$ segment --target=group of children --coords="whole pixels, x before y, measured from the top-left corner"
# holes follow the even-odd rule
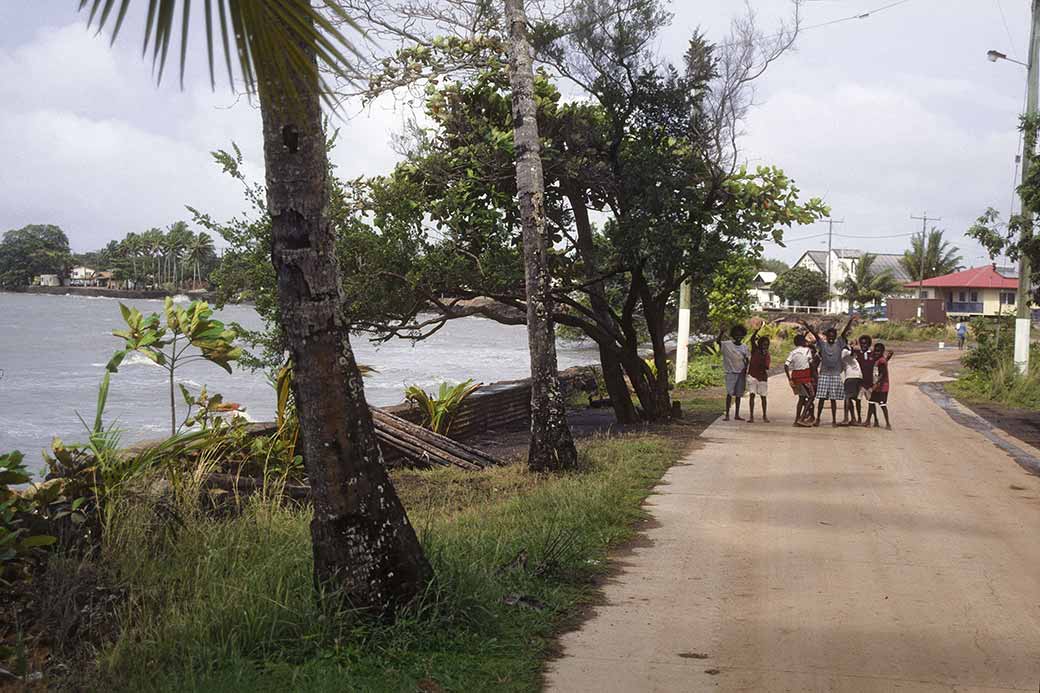
[[[784,369],[791,387],[798,398],[794,425],[807,427],[820,426],[825,404],[829,401],[833,426],[861,425],[879,427],[878,408],[883,412],[887,428],[892,429],[887,405],[890,382],[888,365],[894,355],[881,343],[874,343],[866,334],[850,344],[847,338],[852,325],[851,317],[841,332],[832,326],[824,331],[822,339],[806,321],[798,321],[806,330],[793,338],[795,346],[786,359]],[[721,350],[726,383],[726,411],[724,420],[729,420],[731,408],[735,404],[735,420],[743,420],[740,414],[741,400],[746,390],[749,394],[749,422],[754,422],[756,395],[761,401],[762,421],[767,422],[768,371],[771,365],[769,337],[758,336],[760,327],[756,328],[748,340],[750,347],[743,342],[748,330],[742,325],[736,325],[729,332],[729,339],[724,339],[724,332],[716,338]],[[837,403],[843,401],[843,422],[837,422]],[[862,419],[862,399],[868,399],[868,410],[866,421]]]

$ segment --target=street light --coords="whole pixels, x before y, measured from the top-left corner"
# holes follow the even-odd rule
[[[1028,64],[1009,57],[1004,53],[994,50],[989,50],[987,53],[987,57],[990,62],[996,62],[999,60],[1006,60],[1023,66],[1027,68],[1030,66]]]
[[[1024,374],[1028,372],[1030,351],[1030,335],[1032,323],[1031,304],[1031,270],[1028,254],[1020,253],[1014,349],[1014,362],[1019,372]],[[1038,110],[1038,61],[1040,46],[1040,0],[1033,0],[1031,29],[1028,53],[1028,62],[1023,62],[1010,58],[1004,53],[994,50],[987,51],[987,58],[994,63],[1000,60],[1005,60],[1027,67],[1027,85],[1026,118],[1034,117]],[[1028,137],[1024,137],[1022,180],[1026,179],[1033,164],[1035,142]],[[1020,233],[1022,241],[1027,241],[1032,237],[1031,218],[1035,210],[1031,210],[1026,198],[1022,196],[1021,215],[1026,221]]]

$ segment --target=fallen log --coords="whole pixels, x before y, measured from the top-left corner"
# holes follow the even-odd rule
[[[408,458],[421,464],[438,464],[444,466],[456,466],[467,469],[476,470],[501,464],[498,459],[482,451],[431,431],[389,413],[373,408],[372,414],[377,436],[381,442],[393,448]]]

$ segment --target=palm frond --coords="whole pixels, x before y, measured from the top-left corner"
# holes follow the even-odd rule
[[[309,0],[203,0],[205,39],[211,88],[216,86],[215,69],[218,40],[227,70],[229,85],[235,86],[235,67],[247,92],[256,93],[261,79],[278,89],[291,93],[296,92],[299,74],[311,76],[317,81],[323,99],[330,105],[332,89],[317,66],[322,64],[338,77],[348,82],[355,82],[360,76],[354,65],[364,60],[360,52],[336,25],[344,25],[361,34],[360,27],[335,0],[318,0],[314,7]],[[192,11],[192,0],[147,0],[142,56],[150,55],[157,83],[162,81],[172,39],[179,27],[180,34],[179,61],[180,87],[184,86]],[[79,11],[89,10],[88,24],[99,32],[111,24],[111,42],[116,40],[133,0],[79,0]]]

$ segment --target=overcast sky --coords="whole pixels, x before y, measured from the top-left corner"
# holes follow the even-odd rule
[[[992,47],[1024,61],[1028,35],[1028,0],[908,0],[863,19],[811,27],[892,4],[893,0],[807,0],[797,51],[786,55],[763,76],[741,146],[747,163],[779,165],[796,181],[804,196],[821,196],[844,223],[836,228],[835,246],[900,253],[920,223],[909,218],[927,211],[961,249],[966,265],[985,263],[981,248],[963,237],[964,230],[990,205],[1006,213],[1012,198],[1018,115],[1023,109],[1025,69],[1010,62],[989,63],[984,54]],[[157,89],[138,48],[142,22],[130,19],[115,46],[87,31],[73,0],[0,0],[0,173],[0,231],[33,223],[55,223],[67,231],[75,251],[96,248],[109,240],[186,217],[186,203],[224,219],[245,209],[239,188],[212,164],[209,151],[237,141],[255,178],[262,175],[259,114],[245,99],[236,99],[222,84],[214,94],[196,61],[183,92],[172,78]],[[345,124],[333,158],[342,176],[383,173],[398,160],[389,143],[405,119],[405,106],[386,100]],[[672,2],[675,20],[661,38],[661,52],[678,59],[691,32],[700,25],[712,39],[724,40],[730,17],[743,9],[737,0]],[[823,224],[791,230],[787,249],[771,247],[767,254],[793,262],[804,250],[826,247]],[[789,0],[751,0],[765,27],[788,11]]]

